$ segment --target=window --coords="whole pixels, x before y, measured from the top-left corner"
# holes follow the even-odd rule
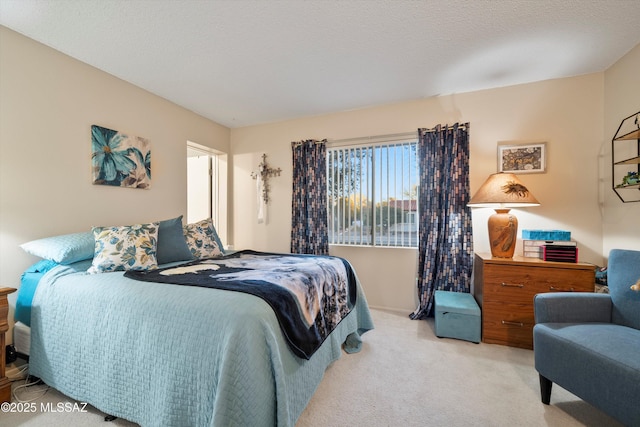
[[[415,133],[408,139],[381,142],[376,144],[328,147],[327,152],[328,216],[329,236],[329,244],[360,245],[402,247],[417,247],[418,239],[417,203],[418,187],[417,143]]]

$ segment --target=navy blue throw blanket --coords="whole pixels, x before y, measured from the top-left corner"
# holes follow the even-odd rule
[[[285,337],[293,353],[302,358],[309,359],[343,318],[351,311],[356,301],[356,278],[350,264],[342,258],[326,256],[283,254],[268,253],[245,250],[224,257],[200,260],[176,266],[147,271],[127,271],[124,277],[144,281],[213,288],[247,293],[262,298],[272,307]]]

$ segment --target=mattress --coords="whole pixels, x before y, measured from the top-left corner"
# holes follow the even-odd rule
[[[13,341],[16,352],[24,355],[29,356],[30,354],[31,328],[23,323],[19,321],[14,324],[13,331]]]

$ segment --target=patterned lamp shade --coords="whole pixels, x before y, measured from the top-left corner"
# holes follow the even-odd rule
[[[520,181],[515,174],[507,173],[497,173],[489,176],[484,183],[471,199],[467,206],[472,207],[487,207],[494,208],[496,212],[490,217],[488,222],[491,251],[493,257],[506,258],[512,258],[515,251],[518,221],[516,217],[508,211],[513,207],[528,207],[541,205],[538,201]]]

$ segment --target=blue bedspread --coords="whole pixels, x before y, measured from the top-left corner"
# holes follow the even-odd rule
[[[340,257],[269,253],[244,250],[227,256],[190,262],[182,265],[146,271],[126,271],[125,277],[143,281],[213,288],[247,293],[260,297],[272,307],[291,349],[297,356],[309,359],[330,333],[350,311],[356,300],[356,284],[355,275],[350,264]]]
[[[343,343],[347,352],[357,352],[361,343],[359,335],[373,328],[365,297],[358,283],[356,305],[309,360],[296,357],[288,347],[272,308],[261,299],[249,294],[214,289],[132,281],[119,272],[88,275],[60,265],[44,275],[33,298],[30,373],[72,398],[89,403],[106,413],[148,426],[293,426],[320,382],[327,366],[340,356]]]

